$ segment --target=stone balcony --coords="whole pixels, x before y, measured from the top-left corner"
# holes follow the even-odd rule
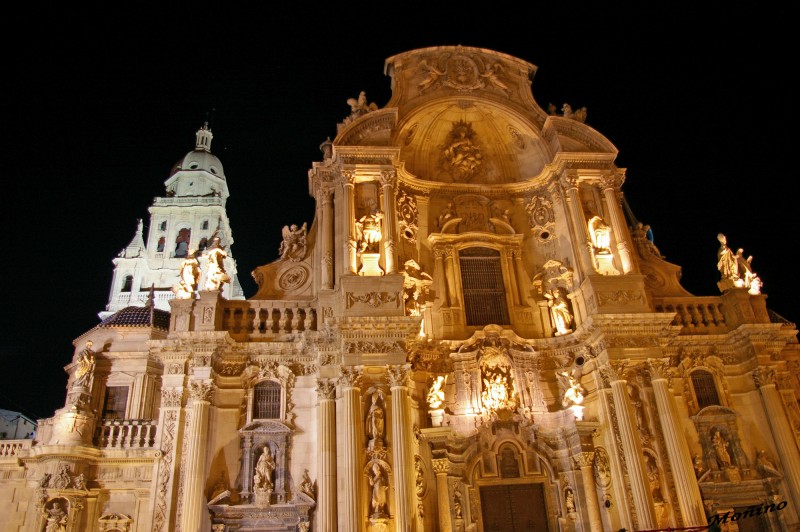
[[[19,439],[15,440],[0,440],[0,461],[15,460],[23,455],[27,455],[33,443],[33,439]]]
[[[156,440],[157,420],[116,420],[110,421],[106,420],[98,424],[95,436],[95,446],[104,449],[153,449]]]

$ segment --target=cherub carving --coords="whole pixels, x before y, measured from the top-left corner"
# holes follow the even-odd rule
[[[417,85],[418,91],[423,92],[435,84],[436,84],[441,76],[445,75],[445,71],[441,71],[435,66],[428,64],[426,60],[422,59],[419,64],[419,68],[427,73],[427,77]]]
[[[283,240],[280,245],[279,252],[281,259],[288,259],[294,261],[300,261],[305,257],[307,249],[307,244],[306,240],[307,232],[307,223],[303,223],[302,227],[298,228],[295,224],[290,225],[285,225],[282,230],[282,234]]]
[[[345,119],[345,123],[348,123],[370,112],[377,110],[378,108],[377,104],[373,103],[368,103],[365,92],[361,91],[358,98],[351,98],[347,99],[347,103],[351,108],[351,115]]]

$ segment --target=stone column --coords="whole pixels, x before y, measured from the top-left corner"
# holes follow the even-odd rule
[[[522,257],[522,250],[519,246],[511,249],[514,260],[515,270],[517,281],[517,285],[519,292],[519,304],[526,307],[529,293],[529,288],[526,281],[527,277],[524,267]]]
[[[605,367],[609,373],[611,389],[616,410],[622,447],[627,464],[634,504],[638,517],[638,524],[640,529],[652,529],[657,528],[657,523],[652,495],[649,489],[649,482],[646,471],[641,443],[637,431],[630,402],[627,393],[625,380],[618,377],[610,368]]]
[[[627,237],[628,233],[627,228],[624,222],[624,216],[621,210],[618,200],[617,191],[622,184],[623,178],[617,175],[604,176],[601,181],[601,185],[605,202],[617,244],[616,244],[620,260],[624,273],[631,273],[634,269],[634,264],[632,260],[629,241]]]
[[[588,238],[585,218],[582,213],[582,208],[578,192],[578,180],[577,176],[563,176],[561,180],[561,185],[565,194],[565,207],[573,226],[574,245],[578,247],[577,252],[577,257],[581,278],[596,271],[593,262],[590,249],[591,245]]]
[[[707,523],[702,497],[698,485],[688,444],[680,429],[681,425],[674,399],[669,389],[669,369],[664,362],[649,360],[648,364],[658,412],[677,493],[678,503],[684,526],[701,526]]]
[[[323,188],[320,192],[322,204],[322,231],[321,246],[323,267],[321,272],[323,289],[332,289],[334,285],[334,273],[333,269],[334,259],[333,248],[334,240],[333,217],[332,190]]]
[[[394,185],[396,181],[396,172],[393,170],[381,172],[381,178],[384,219],[384,232],[383,239],[385,268],[387,274],[397,273],[395,253],[395,221],[396,217],[395,210],[395,202]]]
[[[760,392],[763,405],[779,455],[779,460],[784,470],[784,477],[790,489],[795,508],[800,504],[800,457],[792,428],[788,421],[788,414],[785,410],[782,398],[776,387],[776,376],[773,368],[759,367],[753,373],[753,379]]]
[[[343,460],[340,470],[344,477],[340,489],[343,501],[343,513],[340,517],[339,528],[349,532],[356,532],[361,530],[360,509],[360,480],[362,476],[360,460],[361,446],[360,429],[362,425],[360,411],[360,385],[361,377],[359,368],[343,368],[340,383],[343,419],[341,421],[343,438],[341,455]]]
[[[357,274],[357,258],[355,226],[355,177],[353,172],[347,172],[343,171],[344,183],[343,183],[345,203],[345,218],[343,222],[345,223],[345,230],[347,237],[348,269],[351,274]]]
[[[439,532],[449,531],[452,531],[451,518],[450,502],[449,495],[449,489],[447,480],[448,476],[449,461],[446,457],[441,459],[433,459],[433,467],[436,477],[437,491]]]
[[[589,530],[596,531],[602,531],[603,527],[596,487],[594,477],[593,464],[594,452],[581,452],[574,456],[574,460],[580,469],[585,493],[586,506],[589,514]]]
[[[253,467],[252,461],[253,455],[252,447],[253,441],[252,435],[247,434],[243,439],[242,464],[242,470],[244,473],[242,479],[242,490],[240,494],[243,501],[256,502],[250,499],[252,492],[253,473],[252,475]]]
[[[507,284],[506,288],[512,295],[512,305],[510,308],[511,315],[513,315],[513,307],[521,305],[520,296],[517,283],[517,277],[513,258],[514,250],[506,248],[501,251],[501,259],[505,264],[505,270],[507,273]]]
[[[395,527],[397,531],[404,532],[411,529],[411,524],[414,520],[409,505],[411,498],[408,475],[410,469],[408,452],[410,445],[408,406],[408,391],[406,385],[409,367],[405,366],[396,366],[389,369],[388,377],[389,377],[392,402],[392,451],[394,475],[395,499]]]
[[[189,427],[185,436],[187,440],[186,452],[183,458],[185,466],[185,476],[183,498],[183,506],[181,514],[181,529],[185,531],[200,530],[203,516],[205,499],[204,488],[206,477],[206,455],[207,447],[209,407],[213,389],[213,381],[207,380],[200,381],[192,380],[190,386],[191,402],[188,406],[190,413]]]
[[[459,307],[459,300],[456,285],[454,262],[455,249],[451,246],[445,246],[446,281],[448,289],[448,295],[451,307]]]
[[[327,380],[318,380],[317,391],[319,401],[318,414],[317,452],[319,488],[316,513],[317,529],[323,531],[336,532],[337,528],[336,443],[335,402],[335,383]]]
[[[434,247],[435,265],[434,273],[438,275],[439,285],[439,292],[441,295],[441,307],[446,308],[450,308],[450,300],[448,294],[447,277],[448,273],[445,269],[444,259],[445,251],[442,247]]]

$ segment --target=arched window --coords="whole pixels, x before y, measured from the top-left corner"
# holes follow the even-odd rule
[[[500,252],[489,248],[476,247],[460,250],[459,257],[467,325],[487,325],[492,324],[505,325],[509,324],[509,315],[506,300],[500,256]]]
[[[279,383],[272,381],[264,381],[259,383],[254,387],[253,406],[253,419],[279,419],[281,412],[281,393],[282,389]]]
[[[697,370],[691,373],[691,380],[697,401],[698,410],[713,405],[720,405],[720,401],[713,374],[704,370]]]
[[[165,243],[165,236],[164,238],[163,236],[159,238],[157,246],[157,252],[162,252],[164,251]]]
[[[132,275],[129,275],[125,276],[123,281],[123,285],[121,289],[122,292],[131,292],[132,289],[133,277]]]
[[[191,230],[187,228],[182,228],[178,233],[176,240],[176,245],[175,250],[174,257],[179,258],[185,258],[188,254],[188,248],[191,234]]]
[[[159,226],[159,230],[162,231],[166,231],[167,223],[166,221],[162,221]]]
[[[202,222],[202,228],[203,230],[207,230],[209,226],[209,224],[208,220],[206,220]]]

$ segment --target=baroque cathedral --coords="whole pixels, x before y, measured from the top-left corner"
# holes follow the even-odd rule
[[[258,292],[246,299],[238,282],[231,227],[225,209],[228,187],[221,161],[211,153],[212,132],[205,126],[197,132],[195,148],[177,163],[134,238],[115,260],[110,299],[98,325],[75,339],[64,406],[40,422],[36,439],[0,441],[0,529],[8,531],[166,532],[289,531],[639,531],[718,524],[730,530],[795,530],[800,522],[800,354],[795,326],[767,309],[757,274],[719,235],[719,295],[696,297],[679,285],[680,267],[665,261],[622,197],[625,169],[617,167],[615,145],[586,123],[586,109],[540,107],[531,94],[535,65],[492,50],[449,46],[413,50],[385,60],[393,97],[381,109],[363,93],[347,101],[351,109],[308,172],[308,190],[316,202],[315,219],[286,225],[278,259],[253,270]]]

